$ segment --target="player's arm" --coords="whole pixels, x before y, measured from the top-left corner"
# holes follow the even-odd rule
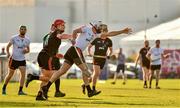
[[[73,30],[72,38],[74,41],[77,37],[77,34],[80,33],[82,33],[82,28],[78,28],[78,29]]]
[[[71,39],[72,37],[72,35],[68,34],[57,34],[57,38],[62,39]]]
[[[107,48],[109,49],[109,53],[108,56],[110,57],[112,55],[113,49],[112,47]]]
[[[91,44],[89,44],[88,47],[88,53],[91,57],[92,56],[91,51],[91,49],[93,45]]]
[[[135,63],[135,67],[137,67],[137,64],[140,58],[140,54],[138,54],[138,56],[136,58]]]
[[[105,34],[106,36],[111,37],[119,35],[125,33],[123,34],[128,34],[132,32],[132,29],[130,28],[126,28],[122,30],[109,32]]]
[[[23,53],[25,54],[30,52],[30,46],[29,45],[23,49]]]
[[[10,55],[9,48],[11,47],[12,43],[10,42],[9,41],[6,47],[7,56],[9,59]]]

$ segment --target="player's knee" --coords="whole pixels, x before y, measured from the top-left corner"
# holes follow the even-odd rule
[[[82,71],[82,75],[87,77],[91,77],[91,72],[87,69],[86,69]]]

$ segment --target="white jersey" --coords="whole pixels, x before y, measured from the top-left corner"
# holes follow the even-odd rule
[[[98,36],[93,32],[91,27],[86,26],[82,26],[84,27],[81,27],[82,33],[80,33],[80,34],[76,39],[76,41],[75,46],[79,48],[83,51],[84,51],[90,42],[96,37]]]
[[[19,34],[12,36],[11,40],[10,38],[10,42],[13,46],[12,57],[12,59],[19,61],[21,61],[25,60],[25,54],[23,53],[23,49],[28,46],[30,45],[30,39],[26,36],[23,38],[19,36]]]
[[[161,65],[162,60],[161,56],[164,52],[165,51],[161,48],[158,48],[154,47],[150,49],[148,53],[149,54],[151,54],[150,58],[151,56],[151,65]]]

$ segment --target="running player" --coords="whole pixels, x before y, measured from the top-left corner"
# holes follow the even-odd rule
[[[92,40],[96,37],[97,33],[100,33],[100,31],[99,27],[101,23],[100,21],[96,21],[98,22],[94,22],[92,27],[86,26],[84,26],[74,30],[72,36],[73,37],[72,42],[74,45],[69,48],[64,56],[65,61],[64,62],[62,66],[58,72],[54,73],[50,80],[46,86],[42,87],[44,96],[47,97],[47,94],[48,90],[53,82],[58,78],[67,72],[68,70],[74,63],[81,69],[82,73],[83,80],[85,84],[88,91],[88,97],[92,97],[92,96],[97,94],[97,93],[95,94],[93,93],[89,84],[88,78],[92,75],[91,74],[88,69],[87,64],[86,66],[85,60],[83,56],[82,51],[84,51],[90,42]],[[80,33],[78,37],[77,36],[78,33]]]
[[[154,71],[156,71],[156,87],[154,88],[159,89],[161,88],[158,86],[158,85],[160,77],[160,72],[162,60],[162,58],[166,58],[170,55],[168,54],[164,54],[164,50],[160,47],[160,40],[156,40],[155,43],[156,44],[155,47],[153,47],[148,51],[147,56],[150,60],[150,66],[151,72],[150,77],[149,88],[151,88],[152,78],[153,80]]]
[[[65,28],[65,24],[64,20],[60,19],[58,19],[54,21],[54,25],[56,29],[55,30],[50,36],[48,40],[48,44],[45,46],[44,47],[39,54],[37,60],[38,58],[38,62],[39,66],[43,69],[41,70],[42,72],[42,77],[38,77],[35,79],[38,79],[42,81],[41,86],[41,87],[47,83],[51,77],[53,73],[53,72],[57,72],[53,69],[52,62],[54,57],[57,57],[58,58],[57,54],[59,47],[61,43],[61,39],[68,39],[72,37],[69,35],[62,35],[63,31],[64,33]],[[44,100],[47,99],[43,97],[41,89],[40,89],[37,95],[36,100]]]
[[[81,69],[84,83],[88,92],[88,97],[91,97],[100,93],[101,92],[93,92],[89,84],[89,80],[88,79],[90,78],[91,74],[88,70],[88,69],[83,56],[82,51],[84,51],[90,42],[92,40],[97,37],[97,34],[101,32],[101,27],[100,29],[101,22],[96,22],[98,23],[93,24],[92,28],[87,26],[84,26],[73,31],[73,40],[77,39],[75,45],[69,48],[64,57],[65,59],[65,60],[62,66],[58,72],[54,73],[50,80],[46,86],[42,87],[43,91],[45,97],[47,97],[47,94],[48,90],[52,83],[53,82],[59,77],[65,73],[67,72],[67,71],[73,64],[74,63]],[[129,31],[129,28],[125,28],[127,29],[121,31],[115,32],[110,33],[108,36],[113,36],[111,35],[119,34],[119,32]],[[77,38],[77,33],[81,33],[80,34]],[[104,33],[106,37],[106,35],[108,33]]]
[[[57,97],[64,97],[65,95],[65,93],[62,93],[60,90],[60,78],[56,80],[55,83],[55,91],[56,89],[54,96]],[[48,41],[50,36],[55,30],[56,29],[53,23],[51,26],[51,30],[49,34],[48,32],[48,34],[44,36],[43,41],[43,47],[47,46],[48,45]],[[27,77],[26,83],[26,87],[28,87],[29,83],[34,80],[39,80],[43,78],[39,78],[44,76],[36,76],[32,74],[28,74]],[[53,57],[52,62],[52,69],[54,70],[58,70],[60,67],[60,63],[59,58],[55,57]]]
[[[144,47],[140,49],[139,53],[135,62],[135,66],[137,66],[138,61],[140,60],[140,64],[142,68],[143,74],[143,79],[144,83],[143,88],[148,88],[147,81],[148,81],[150,72],[149,73],[150,69],[150,61],[146,56],[150,48],[149,46],[149,42],[150,41],[146,40],[144,42]]]
[[[127,75],[125,73],[125,59],[126,59],[124,54],[122,52],[122,48],[119,48],[118,59],[117,64],[117,68],[115,73],[114,74],[114,81],[110,84],[116,84],[116,82],[117,76],[120,71],[121,70],[122,70],[122,74],[123,82],[124,86],[126,83]]]
[[[6,87],[13,75],[16,69],[19,69],[20,71],[21,76],[20,77],[20,85],[18,95],[25,95],[27,94],[22,91],[25,79],[26,69],[26,65],[25,54],[29,53],[30,49],[29,44],[30,46],[30,40],[26,35],[26,26],[20,26],[19,33],[20,34],[15,35],[11,38],[9,43],[8,44],[6,48],[7,54],[8,59],[9,57],[9,71],[5,78],[4,84],[2,90],[2,94],[5,95],[6,95]],[[13,44],[12,57],[10,54],[9,49]]]

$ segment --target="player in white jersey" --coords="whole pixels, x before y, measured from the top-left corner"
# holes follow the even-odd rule
[[[5,95],[6,93],[6,87],[8,83],[13,75],[16,69],[19,69],[21,74],[20,79],[20,85],[18,95],[25,95],[27,94],[22,91],[25,79],[26,69],[26,65],[25,54],[29,53],[30,49],[29,44],[30,46],[30,39],[25,35],[26,33],[26,26],[21,26],[19,30],[19,34],[15,35],[11,38],[9,43],[8,44],[6,49],[7,53],[7,57],[9,58],[9,71],[5,78],[4,84],[2,90],[2,94]],[[9,48],[13,45],[12,56],[10,56]]]
[[[52,83],[53,82],[58,78],[67,72],[68,70],[74,63],[81,69],[82,73],[83,80],[85,85],[88,92],[88,97],[91,97],[100,93],[101,92],[93,92],[89,84],[89,80],[88,80],[91,76],[91,72],[89,71],[88,70],[87,66],[85,62],[85,60],[82,53],[86,48],[90,42],[91,41],[98,36],[96,35],[99,34],[101,31],[101,27],[100,29],[101,22],[99,21],[93,24],[92,23],[92,27],[84,26],[80,28],[74,30],[72,35],[73,39],[74,41],[75,39],[75,44],[69,48],[64,56],[65,61],[64,62],[62,65],[62,66],[58,72],[54,73],[50,80],[46,86],[42,87],[44,95],[47,96],[47,94],[48,90]],[[78,37],[77,36],[78,33],[80,33]]]
[[[150,72],[151,70],[150,74],[149,78],[150,76],[149,88],[151,88],[152,78],[153,80],[154,71],[156,71],[156,89],[160,89],[160,87],[158,85],[159,80],[160,76],[160,72],[162,60],[162,58],[166,58],[170,55],[168,54],[164,54],[164,50],[161,48],[160,47],[160,40],[156,40],[155,43],[156,44],[155,47],[153,47],[149,50],[147,54],[147,58],[151,59],[150,60]]]

